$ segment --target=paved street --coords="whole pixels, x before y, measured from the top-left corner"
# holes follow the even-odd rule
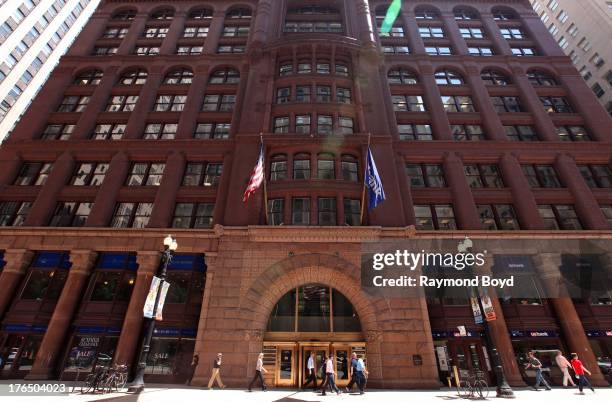
[[[20,396],[8,396],[7,391],[9,382],[3,380],[0,384],[0,401],[5,402],[11,401],[22,402],[42,402],[65,401],[75,402],[98,401],[129,402],[180,402],[195,401],[218,402],[314,402],[333,401],[388,402],[425,402],[462,401],[466,400],[457,397],[456,392],[446,389],[433,391],[371,391],[362,396],[355,393],[349,394],[321,396],[310,391],[298,392],[291,390],[274,390],[266,392],[256,391],[249,393],[244,390],[210,390],[182,387],[168,388],[162,385],[151,385],[144,393],[137,395],[122,393],[99,395],[83,395],[76,393],[59,396],[38,396],[34,395]],[[577,390],[567,389],[554,389],[550,392],[544,391],[537,392],[526,389],[515,390],[516,401],[529,402],[562,402],[573,401],[606,402],[612,401],[612,388],[598,388],[594,394],[589,390],[583,395],[579,395]],[[493,390],[487,400],[496,400]]]

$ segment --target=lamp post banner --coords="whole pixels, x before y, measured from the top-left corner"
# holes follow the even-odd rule
[[[170,285],[169,283],[164,281],[161,286],[161,292],[156,312],[156,318],[155,316],[156,321],[161,321],[163,320],[162,313],[165,301]]]
[[[145,318],[153,318],[155,306],[155,302],[157,295],[158,289],[160,285],[160,281],[161,281],[159,277],[154,276],[143,308],[143,314]]]

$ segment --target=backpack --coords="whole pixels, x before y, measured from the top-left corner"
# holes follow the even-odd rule
[[[360,357],[357,361],[356,370],[362,372],[366,371],[365,370],[365,365],[362,359]]]

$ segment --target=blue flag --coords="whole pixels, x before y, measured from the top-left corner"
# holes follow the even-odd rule
[[[368,190],[369,206],[369,210],[376,208],[379,204],[386,200],[386,198],[381,179],[377,170],[377,168],[370,148],[368,148],[367,160],[367,164],[365,174],[365,184]]]

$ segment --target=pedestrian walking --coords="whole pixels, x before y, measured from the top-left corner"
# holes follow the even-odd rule
[[[322,391],[322,395],[325,395],[325,390],[327,382],[326,369],[326,364],[327,358],[325,353],[324,352],[322,357],[321,372],[321,382],[318,388]]]
[[[304,390],[312,381],[313,385],[313,391],[317,391],[317,378],[316,374],[315,353],[311,351],[309,358],[307,362],[308,378],[306,382],[303,386]]]
[[[368,372],[365,365],[363,358],[358,358],[357,360],[356,367],[356,371],[357,383],[360,390],[360,394],[362,395],[364,394],[364,390],[367,380]]]
[[[188,386],[191,386],[192,381],[195,374],[195,372],[199,363],[199,355],[195,354],[194,353],[190,366],[190,374],[187,383]],[[77,352],[77,355],[76,360],[78,360],[78,356],[79,352]]]
[[[327,383],[331,392],[335,392],[339,395],[341,392],[337,386],[335,380],[335,374],[333,358],[330,354],[326,362],[326,371]],[[325,395],[325,390],[323,387],[323,395]]]
[[[348,393],[352,391],[353,385],[354,385],[358,383],[357,378],[356,365],[357,367],[357,354],[353,352],[351,355],[350,372],[350,380],[346,387],[345,386],[345,391]]]
[[[577,353],[571,353],[571,364],[576,376],[578,380],[578,385],[580,394],[584,394],[583,389],[585,386],[590,388],[594,393],[595,391],[585,374],[591,375],[591,373],[583,364],[579,359]]]
[[[555,359],[557,365],[563,374],[563,386],[567,388],[568,380],[572,387],[576,385],[573,380],[568,370],[572,367],[570,362],[568,361],[560,350],[558,350]]]
[[[261,383],[262,391],[266,391],[267,389],[262,373],[262,371],[267,374],[267,371],[263,365],[263,360],[264,354],[260,353],[257,360],[255,372],[254,376],[248,387],[248,391],[251,392],[252,388],[252,387],[258,379]]]
[[[535,391],[539,391],[540,384],[544,385],[547,391],[551,390],[551,388],[547,381],[544,378],[542,374],[542,364],[539,359],[537,359],[532,351],[529,351],[527,357],[528,355],[528,362],[525,367],[526,369],[531,368],[535,369],[536,377],[536,381],[534,387]]]
[[[216,358],[213,363],[213,366],[211,375],[210,379],[208,383],[208,389],[212,389],[214,385],[215,381],[216,381],[219,387],[223,389],[225,386],[222,381],[221,377],[220,372],[222,361],[222,353],[218,353]]]

